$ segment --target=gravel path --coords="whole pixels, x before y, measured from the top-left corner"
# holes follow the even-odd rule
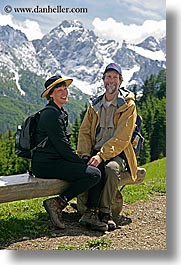
[[[17,250],[50,250],[61,249],[61,246],[69,246],[68,250],[73,246],[73,250],[81,249],[79,248],[83,245],[83,249],[89,249],[96,250],[94,249],[109,250],[166,250],[166,195],[163,196],[157,196],[152,198],[148,201],[141,201],[134,203],[124,204],[123,209],[123,214],[129,216],[132,221],[129,225],[120,226],[114,231],[103,233],[94,231],[90,231],[82,227],[80,227],[78,223],[79,217],[78,213],[72,210],[69,212],[65,212],[63,216],[65,220],[66,227],[65,230],[54,230],[50,225],[51,233],[51,237],[43,237],[32,240],[25,238],[22,239],[18,242],[11,243],[6,249]],[[94,244],[89,242],[98,242]]]

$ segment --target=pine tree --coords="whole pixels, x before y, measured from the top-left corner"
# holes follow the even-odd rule
[[[157,78],[158,89],[157,90],[157,96],[159,99],[166,98],[166,70],[161,70],[158,75]]]
[[[80,122],[77,116],[75,119],[74,125],[73,123],[72,130],[71,141],[72,145],[75,150],[77,149],[78,135],[80,126]]]
[[[156,160],[164,156],[166,156],[166,123],[165,106],[166,102],[164,97],[162,100],[158,100],[157,102],[155,114],[154,118],[153,131],[151,137],[150,143],[151,149],[151,160]]]
[[[15,136],[13,132],[9,131],[8,130],[5,134],[1,135],[0,140],[0,175],[8,175],[22,173],[28,172],[27,171],[29,167],[29,161],[26,160],[21,158],[17,157],[14,152],[15,142]]]
[[[144,125],[144,121],[142,124],[142,134],[144,138],[143,148],[142,146],[139,157],[137,158],[138,162],[138,165],[142,165],[147,163],[150,162],[150,146],[148,136]]]

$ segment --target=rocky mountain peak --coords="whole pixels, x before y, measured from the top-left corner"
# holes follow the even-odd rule
[[[4,26],[0,26],[0,40],[10,47],[13,48],[17,47],[23,44],[23,43],[28,41],[26,35],[19,30],[15,29],[8,25]]]
[[[18,73],[23,69],[31,71],[45,78],[53,74],[58,70],[62,71],[62,75],[74,78],[74,85],[80,89],[85,93],[90,94],[94,93],[102,84],[102,74],[107,64],[113,62],[120,64],[122,68],[125,82],[125,85],[136,84],[140,87],[148,75],[155,74],[160,70],[166,68],[165,43],[165,38],[158,40],[154,37],[150,36],[138,45],[127,43],[128,42],[119,43],[113,40],[100,39],[92,30],[86,29],[80,21],[76,20],[63,20],[58,26],[54,28],[41,39],[29,42],[24,34],[20,31],[16,30],[9,26],[4,26],[0,27],[1,48],[0,59],[0,69],[8,68],[11,73],[12,69]],[[9,45],[9,53],[5,52],[4,46]]]
[[[83,23],[77,20],[73,20],[69,21],[68,20],[64,20],[60,25],[61,27],[66,29],[67,28],[80,29],[84,29],[83,24]]]
[[[144,40],[144,41],[137,45],[139,47],[141,47],[145,49],[145,48],[151,51],[156,51],[160,50],[160,43],[155,37],[151,36],[149,37]]]

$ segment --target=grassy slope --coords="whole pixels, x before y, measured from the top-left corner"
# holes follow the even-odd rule
[[[44,198],[36,199],[1,204],[0,211],[0,250],[2,246],[14,239],[30,238],[34,238],[47,235],[50,233],[49,228],[46,221],[47,219],[47,214],[42,206],[42,202]],[[123,196],[125,202],[132,202],[140,200],[146,200],[155,195],[161,195],[166,193],[166,158],[164,158],[145,165],[143,166],[147,169],[147,174],[145,178],[144,184],[126,186],[123,190]]]
[[[143,200],[147,200],[151,195],[166,193],[166,158],[162,158],[164,159],[157,160],[147,164],[143,166],[146,170],[147,171],[145,179],[143,184],[135,185],[130,185],[125,187],[122,192],[124,199],[124,201],[129,202],[134,202],[142,199]]]

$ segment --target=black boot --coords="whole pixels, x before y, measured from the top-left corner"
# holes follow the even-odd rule
[[[115,230],[116,228],[116,224],[113,219],[111,215],[112,214],[106,213],[104,213],[100,211],[99,216],[100,220],[108,225],[108,230]]]

